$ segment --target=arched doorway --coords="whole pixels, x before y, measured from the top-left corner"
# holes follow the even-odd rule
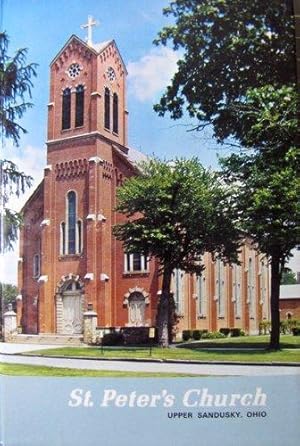
[[[145,298],[142,293],[137,292],[133,292],[129,297],[128,301],[129,321],[129,325],[131,326],[135,326],[137,327],[146,325],[145,324]]]
[[[62,280],[62,282],[58,288],[58,292],[56,296],[57,324],[57,331],[59,334],[74,335],[82,334],[83,330],[83,288],[81,283],[72,276],[68,276]]]
[[[150,304],[149,295],[143,288],[136,287],[128,290],[130,291],[125,294],[123,303],[128,309],[128,322],[125,326],[134,327],[141,327],[149,325],[149,320],[145,320],[146,314],[146,306]]]

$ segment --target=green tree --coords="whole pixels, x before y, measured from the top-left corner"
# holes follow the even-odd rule
[[[288,268],[286,268],[282,271],[281,280],[281,285],[290,285],[297,284],[297,281],[296,274]]]
[[[33,63],[27,64],[26,59],[27,53],[27,49],[18,49],[13,57],[9,56],[8,51],[9,40],[6,33],[1,32],[0,35],[0,123],[1,139],[3,143],[3,138],[13,139],[14,143],[18,145],[21,134],[28,132],[20,125],[19,120],[27,110],[33,106],[32,102],[28,102],[27,97],[31,97],[32,81],[32,77],[36,77],[36,64]]]
[[[298,125],[296,117],[297,109],[297,96],[294,88],[286,87],[275,89],[269,85],[258,89],[249,90],[245,100],[245,105],[237,110],[242,121],[247,120],[247,130],[242,139],[244,146],[256,148],[250,151],[234,154],[221,161],[225,181],[230,184],[235,195],[237,217],[243,230],[250,234],[260,250],[269,256],[271,265],[271,328],[270,349],[280,349],[280,319],[279,306],[280,284],[284,266],[293,249],[300,239],[300,200],[300,156],[299,149],[296,144]]]
[[[16,298],[18,294],[18,290],[16,286],[15,285],[2,283],[0,281],[0,297],[1,295],[0,302],[0,319],[1,323],[0,325],[2,325],[2,320],[3,312],[7,310],[8,308],[8,304],[12,304],[14,308],[16,302]]]
[[[172,313],[172,298],[170,294],[170,288],[172,273],[174,269],[178,268],[189,273],[201,274],[203,267],[199,260],[201,255],[206,251],[227,261],[236,261],[238,244],[238,232],[231,218],[231,210],[230,196],[221,184],[216,174],[204,169],[196,158],[191,160],[177,159],[171,162],[152,160],[142,165],[140,175],[126,180],[117,192],[118,204],[116,210],[121,213],[126,215],[127,221],[114,227],[113,232],[117,239],[123,241],[125,251],[131,253],[138,252],[157,259],[162,275],[162,292],[158,308],[157,319],[158,338],[160,346],[167,346],[169,341],[170,320]]]
[[[178,69],[165,93],[154,109],[162,116],[169,111],[173,119],[181,118],[185,110],[196,120],[195,128],[200,129],[207,125],[211,125],[218,140],[222,141],[230,136],[239,139],[246,129],[239,124],[238,117],[232,107],[239,103],[243,104],[247,90],[271,84],[278,87],[296,85],[296,69],[293,0],[273,0],[266,2],[255,0],[249,2],[242,0],[176,0],[170,2],[170,6],[164,9],[164,14],[174,17],[175,23],[162,29],[155,43],[166,45],[170,43],[175,49],[183,49],[183,54],[178,63]]]
[[[235,207],[241,228],[250,234],[260,250],[269,255],[272,268],[271,301],[272,326],[270,348],[279,349],[279,290],[282,268],[292,249],[299,239],[299,158],[297,154],[297,112],[299,101],[296,90],[296,67],[293,4],[292,0],[273,0],[266,3],[259,0],[248,2],[240,0],[174,0],[164,13],[175,17],[175,24],[162,30],[155,43],[167,45],[170,41],[175,49],[182,48],[184,52],[178,64],[178,70],[166,92],[154,109],[162,116],[168,111],[174,119],[180,118],[186,109],[191,117],[197,120],[195,128],[199,130],[210,124],[218,141],[223,142],[230,137],[234,137],[234,145],[249,149],[247,154],[243,149],[222,161],[224,176],[235,192],[236,203]]]
[[[4,309],[7,309],[8,304],[10,304],[14,305],[18,294],[18,290],[16,286],[11,284],[1,283],[0,284],[1,289],[2,287],[2,291],[3,299]]]
[[[32,77],[36,76],[36,64],[26,64],[27,49],[19,49],[12,58],[8,53],[9,40],[6,33],[0,33],[0,124],[1,142],[3,147],[6,139],[11,139],[15,145],[18,145],[22,133],[26,133],[26,131],[21,125],[19,121],[27,110],[32,107],[32,103],[28,102],[27,98],[31,97]],[[1,157],[0,164],[0,176],[1,192],[0,191],[1,207],[0,252],[13,248],[13,243],[17,237],[17,230],[21,222],[21,215],[12,210],[7,207],[10,195],[18,195],[25,191],[25,188],[30,186],[32,178],[19,170],[14,163]]]

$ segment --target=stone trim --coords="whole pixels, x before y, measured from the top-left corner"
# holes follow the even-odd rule
[[[134,293],[138,293],[142,294],[145,300],[145,304],[148,305],[150,304],[149,293],[146,292],[144,288],[141,288],[137,286],[134,288],[130,288],[126,294],[124,295],[123,304],[128,306],[129,302],[129,297]]]

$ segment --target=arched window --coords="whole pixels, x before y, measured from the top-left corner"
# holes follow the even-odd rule
[[[222,259],[217,259],[216,264],[216,290],[217,310],[217,314],[219,318],[221,318],[225,317],[225,280],[224,269],[224,265],[223,261],[220,260]]]
[[[104,125],[106,129],[110,129],[110,91],[106,86],[105,90],[104,101]]]
[[[76,104],[75,123],[75,127],[78,127],[83,126],[84,122],[84,89],[83,85],[79,85],[76,89]]]
[[[249,312],[250,318],[254,318],[255,316],[255,297],[256,299],[255,292],[255,274],[253,261],[251,257],[249,258],[248,267],[248,291],[247,302],[249,305]]]
[[[70,88],[66,88],[63,92],[62,103],[62,130],[69,129],[71,125],[71,92]]]
[[[234,264],[233,267],[232,275],[233,283],[232,281],[233,289],[232,300],[234,303],[234,309],[235,317],[236,319],[240,319],[241,315],[241,266],[237,264]]]
[[[66,202],[66,218],[65,222],[62,222],[60,226],[60,255],[67,255],[78,254],[82,252],[83,246],[83,229],[82,220],[79,220],[77,216],[77,199],[75,191],[71,191],[67,193]]]
[[[118,133],[118,96],[115,92],[113,95],[113,131],[114,133]]]
[[[75,254],[76,250],[76,195],[74,191],[70,191],[72,192],[69,192],[67,197],[68,213],[68,254]]]
[[[172,287],[176,312],[179,314],[183,314],[184,310],[184,271],[183,271],[179,269],[175,269],[172,274]]]
[[[198,315],[201,317],[206,317],[207,313],[207,302],[206,283],[206,279],[202,272],[202,274],[201,275],[197,277],[196,286],[198,302]]]

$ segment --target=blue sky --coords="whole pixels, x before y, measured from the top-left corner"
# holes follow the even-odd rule
[[[47,106],[49,94],[49,64],[72,34],[76,34],[84,40],[87,32],[79,27],[86,22],[89,14],[100,22],[93,32],[93,43],[115,39],[128,69],[129,145],[147,154],[169,159],[179,156],[198,156],[204,165],[217,167],[217,143],[211,139],[209,130],[204,133],[187,132],[187,126],[192,124],[189,118],[178,121],[171,121],[168,117],[160,118],[153,110],[153,104],[158,101],[176,68],[176,62],[179,56],[171,48],[155,47],[152,42],[159,30],[171,20],[163,16],[162,9],[169,4],[168,0],[2,0],[2,27],[10,37],[9,55],[19,48],[28,47],[27,62],[36,62],[38,66],[32,97],[34,107],[26,112],[21,124],[29,131],[21,139],[19,148],[12,147],[10,143],[6,143],[6,156],[14,161],[23,170],[35,178],[33,189],[41,179],[46,158],[46,148]],[[7,282],[16,282],[16,260],[18,247],[16,252],[7,256],[3,272]],[[32,190],[12,205],[19,209]]]
[[[128,68],[129,144],[146,153],[166,157],[198,155],[205,165],[216,165],[216,143],[211,141],[209,131],[205,134],[186,133],[186,124],[192,124],[188,118],[181,121],[172,121],[168,117],[162,118],[157,116],[153,109],[153,104],[158,100],[175,68],[177,55],[173,51],[155,47],[152,43],[158,32],[170,20],[162,15],[162,8],[168,5],[168,0],[13,0],[3,0],[3,27],[10,36],[10,54],[17,48],[24,47],[28,48],[28,61],[39,63],[38,76],[34,81],[33,98],[34,108],[26,113],[23,123],[29,133],[22,138],[21,146],[29,145],[43,150],[46,135],[47,109],[49,90],[49,63],[73,33],[84,39],[87,32],[79,27],[86,22],[89,14],[94,16],[100,23],[98,27],[94,28],[93,41],[98,42],[114,38],[118,46]],[[141,95],[143,90],[149,94]]]

